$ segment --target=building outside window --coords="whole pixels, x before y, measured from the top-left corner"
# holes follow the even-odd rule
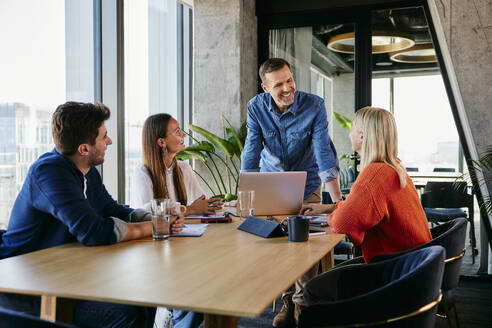
[[[23,183],[30,165],[42,154],[54,148],[51,133],[51,115],[57,106],[69,99],[79,101],[93,101],[93,5],[91,1],[48,0],[44,1],[28,0],[2,0],[0,4],[0,41],[2,48],[0,55],[0,119],[0,225],[6,226],[16,197]]]

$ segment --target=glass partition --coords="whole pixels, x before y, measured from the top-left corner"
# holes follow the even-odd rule
[[[379,10],[372,11],[373,40],[376,34],[394,35],[387,45],[394,48],[383,52],[375,51],[373,42],[373,60],[372,105],[384,108],[392,112],[395,116],[399,133],[399,155],[406,167],[410,167],[413,172],[431,172],[442,169],[453,170],[457,172],[462,160],[459,155],[459,139],[448,98],[439,68],[427,22],[423,8],[419,7]],[[406,38],[410,42],[406,45],[397,45],[397,37]]]
[[[342,52],[330,49],[329,43],[339,35],[352,33],[352,41],[353,43],[354,24],[343,24],[331,25],[327,24],[314,26],[283,29],[270,29],[269,34],[269,58],[278,57],[286,59],[290,63],[293,72],[297,90],[315,94],[324,99],[328,118],[330,135],[336,147],[339,157],[343,156],[340,164],[342,168],[351,164],[348,158],[352,151],[348,137],[349,130],[342,128],[337,122],[335,118],[336,113],[352,118],[354,111],[355,80],[354,67],[354,50]]]

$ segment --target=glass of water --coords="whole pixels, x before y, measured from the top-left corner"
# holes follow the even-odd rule
[[[248,217],[253,215],[254,207],[254,199],[255,195],[254,190],[240,190],[242,191],[238,191],[237,208],[239,217],[242,219],[246,219]]]
[[[154,240],[164,240],[168,238],[170,234],[172,222],[173,222],[176,215],[174,212],[174,202],[170,199],[162,198],[160,199],[154,199],[151,201],[152,223],[152,235]]]

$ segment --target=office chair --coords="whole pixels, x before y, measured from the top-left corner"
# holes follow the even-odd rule
[[[347,177],[347,181],[349,185],[353,184],[355,181],[355,173],[353,169],[354,168],[349,167],[345,168],[345,169]]]
[[[0,307],[0,327],[5,328],[16,328],[23,327],[28,328],[32,327],[41,328],[63,328],[76,327],[74,326],[58,322],[53,322],[47,321],[31,315],[19,312],[14,311]]]
[[[370,263],[375,263],[393,258],[409,252],[433,246],[440,246],[444,247],[446,254],[443,279],[441,288],[443,292],[443,302],[439,303],[438,315],[447,318],[449,327],[452,327],[450,312],[453,309],[456,326],[459,327],[459,322],[457,312],[452,293],[452,290],[458,286],[462,260],[465,253],[465,246],[467,223],[466,218],[459,218],[437,226],[431,229],[432,240],[415,248],[401,252],[377,256],[371,259]],[[364,264],[364,257],[358,257],[342,263],[336,267],[346,266],[352,264]]]
[[[300,312],[298,327],[360,327],[373,326],[396,327],[434,327],[437,305],[443,295],[440,291],[443,276],[445,252],[441,246],[434,246],[401,255],[397,257],[376,263],[357,265],[350,265],[334,268],[308,282],[305,293],[310,297],[309,291],[317,289],[320,280],[327,283],[324,287],[327,294],[323,301],[308,306]]]
[[[469,238],[472,249],[472,262],[475,263],[475,257],[478,253],[476,246],[476,239],[474,225],[474,204],[473,195],[467,193],[467,187],[466,182],[462,182],[455,184],[452,182],[428,182],[423,193],[421,195],[421,202],[428,220],[433,225],[452,220],[461,217],[467,218],[470,224]],[[468,213],[462,210],[465,206],[468,210]]]
[[[455,172],[455,168],[445,168],[435,167],[433,170],[433,172]]]

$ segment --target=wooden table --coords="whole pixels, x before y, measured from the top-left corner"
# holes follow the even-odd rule
[[[333,248],[344,236],[330,233],[311,237],[308,242],[295,243],[289,242],[286,237],[265,239],[236,229],[239,223],[236,218],[232,223],[210,224],[202,237],[175,237],[163,242],[145,239],[121,243],[109,246],[85,247],[77,243],[68,244],[7,259],[0,261],[0,291],[42,296],[41,317],[54,321],[57,314],[56,308],[64,299],[93,300],[147,306],[161,306],[205,313],[205,327],[236,327],[239,317],[257,317],[285,290],[298,278],[317,262],[321,260],[325,269],[333,265]]]

